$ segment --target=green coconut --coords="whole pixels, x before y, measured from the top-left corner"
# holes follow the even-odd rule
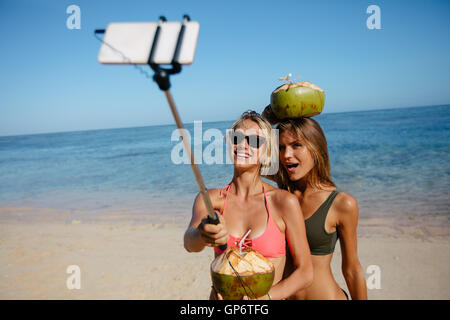
[[[251,298],[260,297],[266,295],[272,286],[274,278],[274,267],[271,262],[256,251],[250,248],[246,248],[242,249],[242,253],[236,247],[231,247],[215,259],[211,264],[211,276],[213,285],[216,291],[226,300],[241,300],[245,295]]]
[[[307,81],[300,81],[302,82],[284,84],[273,91],[271,95],[271,101],[270,105],[273,112],[278,119],[306,117],[314,116],[322,112],[325,102],[325,94],[323,90],[317,86]]]

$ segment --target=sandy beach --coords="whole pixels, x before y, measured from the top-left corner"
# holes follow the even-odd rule
[[[118,221],[110,222],[73,220],[69,222],[39,221],[15,219],[0,222],[0,299],[208,299],[210,284],[209,266],[214,252],[209,248],[200,253],[187,253],[183,246],[184,226],[172,224],[134,223],[130,221]],[[381,219],[360,220],[358,250],[364,272],[371,265],[378,266],[380,271],[380,288],[367,290],[369,299],[450,299],[450,239],[447,217],[435,217],[427,223],[396,223],[395,227],[388,221]],[[71,275],[67,273],[67,267],[76,264],[80,269],[80,289],[68,289],[66,282]],[[340,249],[337,245],[332,267],[338,282],[345,289],[345,282],[340,271]],[[2,208],[4,215],[6,210],[14,211],[16,217],[20,217],[20,212],[26,212],[25,208]],[[370,277],[373,271],[368,271],[366,278]]]

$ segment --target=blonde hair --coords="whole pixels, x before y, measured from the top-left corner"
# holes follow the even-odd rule
[[[278,161],[278,153],[275,151],[272,136],[272,127],[270,123],[258,113],[252,110],[248,110],[243,113],[232,125],[230,129],[234,131],[236,129],[242,125],[246,120],[250,120],[256,123],[262,130],[265,140],[265,151],[261,159],[260,164],[260,172],[262,176],[269,173],[270,169],[275,155],[275,161]]]
[[[280,136],[284,132],[289,132],[292,134],[303,143],[311,154],[314,160],[314,166],[306,176],[302,178],[307,184],[320,189],[325,185],[335,187],[335,185],[331,178],[329,157],[326,138],[319,124],[314,119],[308,118],[299,118],[297,119],[287,119],[280,122],[277,126]],[[280,166],[277,174],[276,181],[279,187],[292,192],[298,189],[296,185],[295,181],[290,181],[289,177],[284,166]]]

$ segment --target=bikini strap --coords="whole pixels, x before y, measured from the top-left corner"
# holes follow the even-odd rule
[[[262,186],[264,194],[265,203],[266,209],[268,213],[269,218],[271,217],[270,210],[269,212],[269,207],[267,199],[266,191],[263,183],[262,182]]]
[[[223,209],[221,213],[222,217],[225,211],[226,206],[228,198],[229,191],[231,187],[231,183],[229,184],[223,188],[221,189],[220,194],[222,196],[224,190],[226,190],[226,196]]]
[[[262,182],[262,187],[264,195],[266,206],[267,204],[267,197],[264,185]]]

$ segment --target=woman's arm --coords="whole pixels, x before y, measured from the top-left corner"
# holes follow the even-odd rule
[[[356,200],[353,196],[343,193],[335,199],[335,208],[338,213],[338,229],[340,241],[342,257],[342,271],[352,299],[355,300],[367,300],[367,291],[365,278],[358,258],[357,249],[357,234],[358,212],[358,205]]]
[[[199,193],[194,201],[192,217],[189,225],[184,235],[184,247],[189,252],[199,252],[203,250],[205,246],[215,246],[227,243],[228,237],[228,232],[223,217],[218,213],[219,220],[219,224],[215,225],[209,224],[205,224],[204,220],[207,216],[207,211],[202,198]],[[210,197],[212,196],[211,191],[208,190]]]
[[[269,293],[273,299],[282,299],[290,297],[300,290],[304,289],[311,285],[313,280],[313,268],[311,259],[310,250],[307,240],[303,215],[297,197],[283,190],[281,199],[278,201],[280,212],[286,226],[285,233],[286,237],[292,257],[294,266],[294,271],[286,278],[282,280],[270,289]]]

